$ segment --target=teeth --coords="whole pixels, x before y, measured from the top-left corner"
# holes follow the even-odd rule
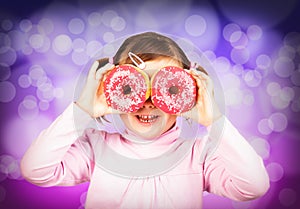
[[[140,116],[139,117],[139,118],[144,119],[153,119],[159,117],[155,115],[142,115]]]
[[[139,120],[144,123],[151,123],[155,121],[158,117],[157,115],[142,115],[138,116]]]

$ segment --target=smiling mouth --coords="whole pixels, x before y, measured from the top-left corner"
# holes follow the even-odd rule
[[[136,116],[138,120],[142,123],[144,123],[148,124],[153,123],[157,120],[159,116],[157,115],[138,115]]]

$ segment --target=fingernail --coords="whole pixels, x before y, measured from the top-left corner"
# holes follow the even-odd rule
[[[99,64],[99,62],[98,61],[94,61],[93,66],[94,67],[98,66]]]

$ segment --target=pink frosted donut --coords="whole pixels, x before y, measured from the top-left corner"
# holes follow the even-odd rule
[[[104,93],[106,97],[107,103],[111,108],[119,110],[123,112],[134,112],[141,108],[144,103],[149,96],[149,91],[148,87],[149,79],[147,75],[143,72],[136,68],[130,65],[122,65],[120,66],[116,66],[107,76],[104,82]]]
[[[182,69],[178,67],[173,66],[169,66],[161,69],[152,77],[151,82],[152,87],[151,92],[152,90],[152,96],[151,98],[154,105],[162,110],[167,113],[172,114],[176,114],[188,111],[195,105],[196,99],[196,92],[197,90],[195,81],[191,75]]]

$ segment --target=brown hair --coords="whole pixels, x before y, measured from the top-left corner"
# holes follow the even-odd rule
[[[175,41],[170,38],[154,32],[144,32],[130,37],[125,40],[120,47],[113,58],[113,65],[128,64],[133,64],[132,60],[129,58],[128,53],[131,52],[135,54],[139,57],[144,61],[154,60],[158,58],[170,58],[176,60],[180,64],[182,68],[186,69],[190,69],[190,62],[185,54]],[[109,62],[109,58],[99,59],[99,67],[103,66]],[[198,64],[194,67],[198,70],[203,72],[206,74],[208,73]]]

